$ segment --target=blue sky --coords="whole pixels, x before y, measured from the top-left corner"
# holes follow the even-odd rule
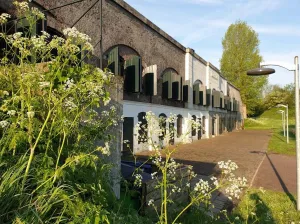
[[[292,67],[295,55],[299,55],[300,49],[300,0],[124,0],[162,29],[186,47],[193,48],[199,55],[219,68],[219,60],[222,55],[222,46],[221,42],[229,25],[238,20],[244,20],[258,32],[260,41],[260,51],[264,61]],[[280,68],[276,68],[276,73],[270,76],[269,81],[270,84],[279,84],[284,85],[293,82],[294,76],[293,72],[288,72]]]

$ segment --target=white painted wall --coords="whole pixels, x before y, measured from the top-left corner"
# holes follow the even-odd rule
[[[135,126],[138,122],[138,114],[141,112],[147,112],[152,111],[157,117],[163,112],[166,116],[170,116],[170,114],[182,115],[183,119],[183,128],[182,132],[185,133],[191,129],[188,125],[188,121],[194,114],[198,118],[206,117],[205,122],[205,131],[206,135],[202,138],[209,138],[208,133],[209,133],[208,129],[209,125],[208,121],[209,115],[208,111],[191,110],[186,108],[179,108],[161,105],[152,104],[148,103],[144,103],[132,101],[128,101],[124,100],[123,103],[123,117],[133,117]],[[135,132],[133,138],[134,139],[133,144],[133,148],[134,154],[142,150],[145,150],[145,144],[138,144],[138,133]],[[196,135],[192,137],[190,133],[187,139],[183,140],[186,143],[191,142],[198,139]],[[175,134],[175,144],[180,142],[182,139],[178,139]],[[154,141],[158,141],[158,136],[152,136],[154,139]],[[167,122],[167,128],[170,126]],[[175,122],[175,127],[177,125]],[[148,149],[151,150],[151,148]]]
[[[214,89],[218,91],[220,91],[220,77],[219,73],[214,70],[208,65],[209,79],[210,79],[209,82],[209,87],[210,89]]]
[[[227,80],[221,76],[219,78],[219,90],[223,92],[225,96],[226,94],[227,96]]]

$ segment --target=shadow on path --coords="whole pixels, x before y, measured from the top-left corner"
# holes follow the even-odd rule
[[[276,168],[273,163],[268,154],[266,154],[266,158],[267,158],[273,170],[281,185],[284,191],[287,195],[293,204],[296,206],[296,201],[294,197],[289,191],[286,185],[282,179]]]

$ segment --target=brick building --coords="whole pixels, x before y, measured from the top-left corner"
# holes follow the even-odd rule
[[[174,144],[181,140],[177,136],[188,128],[186,119],[193,119],[201,123],[202,131],[192,132],[186,141],[188,142],[219,135],[226,131],[230,131],[240,128],[243,120],[242,113],[243,106],[239,90],[226,80],[215,66],[206,61],[189,48],[183,46],[122,0],[79,0],[75,1],[58,0],[54,1],[44,0],[34,0],[30,3],[45,12],[47,19],[40,28],[53,35],[62,35],[63,28],[75,26],[78,30],[87,34],[92,38],[92,43],[96,49],[91,62],[102,68],[109,67],[114,74],[122,77],[124,84],[121,92],[117,90],[113,95],[113,99],[118,106],[120,114],[124,114],[124,123],[116,143],[116,148],[127,151],[126,145],[122,146],[122,139],[130,140],[131,148],[136,152],[143,150],[134,131],[135,124],[143,119],[145,112],[152,111],[158,116],[168,117],[171,112],[178,115],[176,123],[178,134],[175,138]],[[0,0],[0,13],[5,12],[14,14],[12,0]]]

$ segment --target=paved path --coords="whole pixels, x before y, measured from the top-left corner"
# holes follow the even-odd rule
[[[267,148],[271,135],[271,131],[259,130],[245,130],[226,134],[210,139],[196,141],[190,144],[181,145],[172,156],[176,161],[184,164],[193,165],[195,172],[198,173],[200,178],[210,180],[207,176],[216,172],[216,166],[218,161],[224,161],[231,160],[237,163],[239,167],[237,175],[246,177],[251,182],[257,172],[257,169],[262,162],[266,154]],[[214,213],[218,213],[224,209],[229,209],[233,205],[224,194],[218,191],[213,194],[211,200],[214,207],[210,209]],[[139,156],[147,156],[151,154],[151,152],[146,152],[138,155]]]
[[[280,191],[293,194],[296,194],[296,156],[290,156],[274,154],[267,154],[264,159],[255,178],[252,186],[257,187],[262,187],[269,190]]]
[[[205,139],[194,142],[190,144],[181,145],[173,155],[173,158],[177,161],[186,164],[193,165],[196,173],[204,175],[210,175],[215,172],[216,165],[218,161],[224,161],[231,160],[237,163],[239,168],[236,174],[241,176],[245,176],[250,182],[257,168],[261,162],[267,150],[268,143],[272,132],[264,130],[244,130],[225,134],[211,139]],[[152,153],[146,152],[139,155],[148,155]]]

